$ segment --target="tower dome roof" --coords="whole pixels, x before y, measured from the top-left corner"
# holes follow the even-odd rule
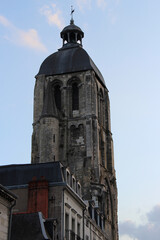
[[[101,83],[105,86],[104,78],[103,77],[101,73],[92,60],[88,54],[82,47],[78,46],[74,47],[73,46],[69,48],[67,48],[63,47],[63,48],[47,57],[41,65],[40,68],[38,75],[44,74],[48,76],[69,73],[77,72],[81,71],[94,70],[97,76]]]
[[[47,76],[63,74],[68,73],[78,72],[82,71],[93,70],[97,76],[98,80],[105,86],[105,83],[102,75],[88,54],[82,47],[82,38],[84,37],[84,33],[83,32],[79,27],[75,25],[73,20],[71,20],[70,25],[66,26],[62,31],[60,35],[63,40],[63,46],[56,52],[52,54],[44,60],[40,67],[40,69],[38,75],[39,75],[43,74]]]
[[[84,34],[80,27],[77,26],[73,23],[71,23],[71,24],[65,27],[60,34],[63,39],[63,34],[73,31],[73,32],[82,33],[82,34],[84,38]]]

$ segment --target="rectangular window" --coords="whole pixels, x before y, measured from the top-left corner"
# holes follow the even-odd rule
[[[77,234],[80,238],[80,223],[77,223]]]
[[[69,214],[67,212],[65,215],[65,229],[69,229]]]
[[[72,228],[70,238],[71,240],[75,240],[75,235],[76,237],[75,232],[75,220],[76,219],[72,218]]]
[[[69,240],[69,214],[67,213],[65,213],[65,236],[67,240]]]
[[[75,232],[75,220],[76,219],[72,218],[72,231]]]

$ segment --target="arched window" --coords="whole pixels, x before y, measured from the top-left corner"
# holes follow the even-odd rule
[[[60,87],[61,86],[57,85],[55,86],[54,87],[54,97],[56,106],[58,110],[61,110],[61,92]]]
[[[99,103],[100,109],[100,122],[103,126],[104,120],[104,102],[102,89],[100,89],[100,105]]]
[[[100,159],[102,166],[106,167],[105,166],[105,152],[104,143],[102,130],[100,130],[99,133],[99,147]]]
[[[79,110],[79,91],[78,84],[77,83],[73,83],[72,86],[72,110]]]

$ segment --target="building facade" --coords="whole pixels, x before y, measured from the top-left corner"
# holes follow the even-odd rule
[[[13,216],[11,236],[10,240],[24,239],[22,240],[35,239],[39,240],[41,239],[56,240],[60,239],[67,240],[108,240],[109,236],[104,232],[104,216],[101,214],[99,209],[95,207],[94,201],[84,201],[81,194],[82,190],[80,183],[70,171],[69,168],[64,168],[60,162],[47,162],[49,163],[14,165],[4,166],[0,167],[0,182],[8,189],[12,190],[12,195],[16,194],[18,197],[16,204],[13,210]],[[8,233],[7,223],[6,225],[6,234]],[[7,234],[6,237],[1,240],[7,240]]]
[[[8,240],[10,237],[11,225],[12,213],[12,209],[15,205],[17,197],[11,192],[6,188],[0,184],[0,240]]]
[[[34,115],[32,141],[32,149],[31,164],[13,165],[0,167],[0,183],[19,197],[17,203],[13,210],[14,211],[11,235],[8,239],[13,240],[21,239],[26,240],[30,239],[67,240],[118,240],[117,203],[117,189],[114,163],[113,142],[111,130],[110,115],[110,106],[108,92],[105,82],[102,75],[86,51],[82,48],[82,39],[84,35],[83,31],[75,25],[72,18],[70,24],[61,31],[62,47],[56,52],[52,54],[44,60],[36,77],[34,96]]]
[[[34,96],[34,116],[32,142],[32,164],[56,161],[60,161],[65,167],[69,167],[71,171],[81,183],[82,187],[82,198],[89,203],[89,209],[95,209],[89,212],[94,220],[93,212],[99,213],[103,218],[103,230],[107,235],[109,240],[118,240],[117,207],[117,189],[114,162],[113,144],[110,119],[110,106],[108,92],[105,82],[102,75],[90,57],[82,46],[83,31],[75,25],[72,18],[70,24],[62,30],[61,35],[63,42],[62,48],[44,60],[36,77]],[[97,225],[100,224],[98,219]]]

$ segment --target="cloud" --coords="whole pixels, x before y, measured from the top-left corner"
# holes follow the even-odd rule
[[[124,236],[120,236],[120,240],[139,240],[137,238],[133,238],[128,235],[122,235]]]
[[[41,43],[40,39],[36,30],[34,29],[29,29],[28,31],[24,31],[24,30],[18,28],[11,23],[8,19],[1,15],[0,16],[0,24],[4,26],[5,28],[9,30],[9,34],[3,38],[15,44],[23,46],[28,47],[35,50],[45,52],[47,51],[46,47]]]
[[[159,240],[160,238],[160,205],[156,205],[150,212],[146,214],[147,220],[148,220],[147,223],[139,225],[136,225],[134,222],[130,221],[121,222],[119,225],[120,239],[122,240],[126,238],[124,237],[128,236],[128,239],[145,240]],[[126,239],[127,240],[127,237]]]
[[[96,3],[96,7],[97,6],[103,10],[107,5],[107,0],[94,0],[96,1],[90,0],[76,0],[77,5],[80,10],[87,9],[91,9],[92,4],[95,3]]]
[[[156,205],[148,214],[147,212],[147,216],[149,220],[150,221],[155,223],[159,223],[160,225],[160,205]]]
[[[46,52],[47,50],[45,46],[41,43],[37,32],[35,29],[29,29],[28,31],[18,30],[17,32],[19,36],[19,38],[17,39],[15,39],[18,44],[25,46],[41,51]]]
[[[51,4],[51,6],[46,5],[44,6],[40,9],[40,13],[46,17],[49,24],[51,25],[55,25],[61,30],[64,26],[64,20],[63,20],[61,11],[58,8],[57,10],[56,4]]]
[[[120,0],[76,0],[76,3],[78,7],[82,12],[83,9],[83,11],[87,9],[91,9],[93,6],[100,9],[104,11],[106,11],[106,13],[108,17],[108,19],[111,24],[115,24],[117,20],[116,14],[115,11],[118,6],[120,2]]]
[[[11,25],[11,24],[4,16],[0,15],[0,24],[1,24],[6,27],[12,26]]]
[[[76,0],[76,3],[78,7],[80,10],[87,9],[91,9],[91,8],[93,4],[97,5],[95,6],[101,9],[102,10],[106,9],[106,7],[110,8],[114,8],[118,6],[120,2],[120,0]]]
[[[104,9],[105,9],[106,5],[107,7],[107,2],[104,0],[97,0],[97,4],[99,8]]]
[[[91,8],[91,2],[94,0],[90,1],[92,0],[76,0],[77,5],[80,10],[84,10],[82,9],[86,8],[88,9]]]
[[[115,14],[112,9],[109,9],[108,12],[108,16],[111,23],[111,24],[115,24],[117,19]]]
[[[120,0],[115,0],[115,4],[118,5],[120,2]]]

